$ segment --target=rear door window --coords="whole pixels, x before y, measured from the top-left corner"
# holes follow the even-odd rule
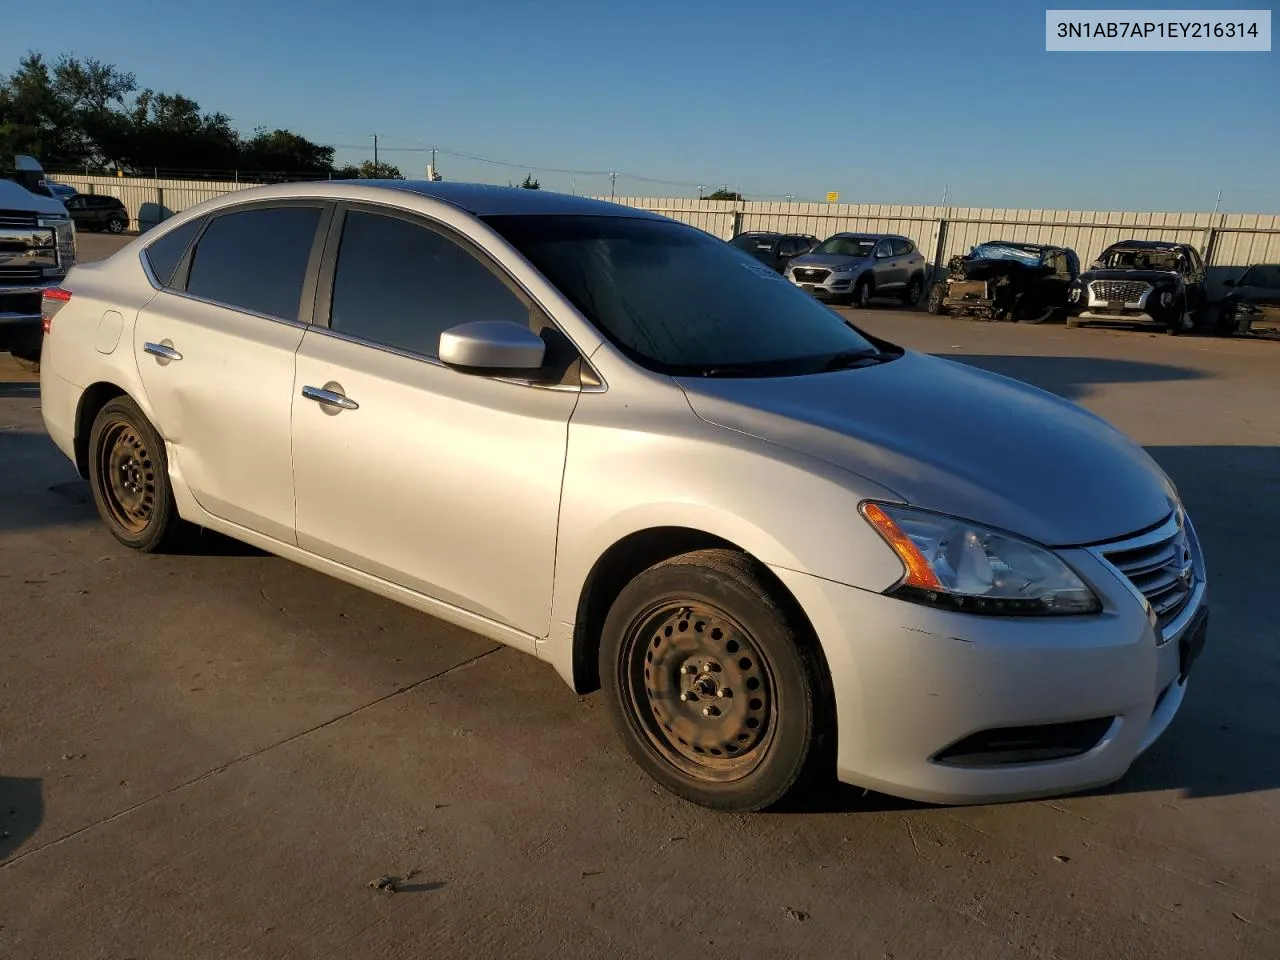
[[[298,320],[301,295],[321,212],[320,206],[284,206],[280,207],[260,207],[224,214],[213,219],[199,240],[194,252],[186,289],[189,294],[227,306],[285,320]]]
[[[203,222],[203,218],[197,217],[170,231],[146,247],[144,255],[154,277],[163,286],[170,286],[174,273]]]

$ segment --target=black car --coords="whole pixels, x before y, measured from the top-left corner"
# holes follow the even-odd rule
[[[954,314],[1007,322],[1040,323],[1065,317],[1069,310],[1070,292],[1077,287],[1080,271],[1079,259],[1072,249],[1057,246],[1007,241],[990,241],[973,247],[968,255],[953,257],[948,265],[948,276],[931,287],[928,303],[928,311],[935,314]]]
[[[89,194],[78,194],[65,200],[64,204],[76,225],[77,229],[104,231],[116,234],[122,233],[128,227],[129,217],[127,209],[121,201],[114,197]]]
[[[1220,335],[1229,336],[1235,333],[1248,333],[1266,330],[1270,333],[1280,333],[1280,264],[1255,264],[1247,269],[1238,279],[1223,281],[1229,291],[1219,307],[1216,330]]]
[[[1078,314],[1067,322],[1072,326],[1096,321],[1157,326],[1172,334],[1193,330],[1206,305],[1205,266],[1199,253],[1192,245],[1162,241],[1124,240],[1108,247],[1081,278],[1081,284],[1073,305]]]
[[[754,231],[740,234],[729,241],[732,245],[748,253],[777,271],[782,272],[791,260],[813,250],[820,242],[815,236],[802,234],[788,234],[764,231]]]

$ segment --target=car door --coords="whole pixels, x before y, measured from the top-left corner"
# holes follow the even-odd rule
[[[182,225],[152,246],[195,240],[174,268],[171,248],[148,258],[154,282],[162,288],[137,315],[133,347],[152,415],[181,476],[199,505],[213,515],[287,543],[295,543],[290,424],[295,358],[314,299],[315,278],[323,243],[322,227],[332,208],[322,201],[281,201],[230,208],[208,219]]]
[[[874,249],[874,262],[873,267],[875,278],[875,288],[881,291],[892,290],[901,286],[906,281],[901,275],[903,271],[899,262],[900,258],[895,256],[891,239],[886,238],[879,240]]]
[[[488,256],[442,224],[384,209],[353,205],[340,214],[331,233],[316,316],[329,324],[308,329],[298,353],[292,429],[299,546],[316,554],[536,637],[548,630],[560,496],[570,418],[578,399],[578,387],[465,373],[442,365],[437,358],[440,333],[458,324],[478,320],[514,320],[542,331],[547,326],[531,300]],[[317,399],[317,389],[342,396],[341,405]]]

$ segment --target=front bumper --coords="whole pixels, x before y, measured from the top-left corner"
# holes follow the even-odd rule
[[[774,570],[808,614],[820,640],[831,672],[837,712],[838,741],[837,772],[842,781],[897,796],[927,802],[953,804],[993,802],[1073,792],[1115,782],[1166,729],[1182,703],[1187,679],[1181,676],[1184,644],[1207,612],[1207,592],[1201,582],[1174,634],[1161,637],[1146,607],[1104,561],[1087,549],[1061,552],[1103,598],[1104,612],[1088,617],[997,618],[947,612],[782,569]],[[1091,720],[1098,740],[1067,757],[1029,762],[1019,759],[953,763],[944,751],[1008,728],[1074,729]]]
[[[821,300],[830,301],[846,299],[851,295],[857,275],[851,274],[832,275],[820,282],[812,282],[799,280],[790,275],[786,276],[790,282]]]

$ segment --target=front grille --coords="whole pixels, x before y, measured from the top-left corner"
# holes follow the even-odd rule
[[[37,215],[33,212],[9,210],[0,210],[0,227],[35,227],[37,223]]]
[[[1090,288],[1094,301],[1137,303],[1150,288],[1148,283],[1141,281],[1101,280],[1091,283]]]
[[[1045,762],[1080,756],[1095,748],[1114,724],[1114,717],[1101,717],[1086,720],[1029,726],[990,729],[970,735],[942,751],[933,758],[935,762],[954,766],[978,767]]]
[[[796,280],[807,283],[820,283],[825,281],[830,274],[830,271],[825,269],[802,268],[798,268],[793,271],[793,275]]]
[[[1149,602],[1162,629],[1172,622],[1185,607],[1193,592],[1197,573],[1186,529],[1179,518],[1173,518],[1151,534],[1103,547],[1104,558],[1123,574]]]

